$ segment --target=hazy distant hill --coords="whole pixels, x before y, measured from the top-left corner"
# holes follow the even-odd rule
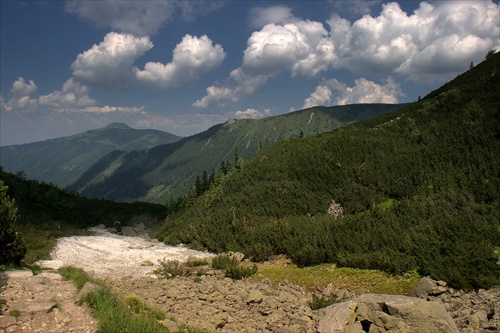
[[[325,132],[356,122],[374,118],[399,109],[405,105],[379,104],[361,104],[348,106],[318,107],[257,120],[253,119],[229,120],[225,123],[214,126],[206,131],[183,139],[174,143],[161,145],[142,152],[113,152],[101,159],[78,179],[70,188],[80,190],[82,194],[92,197],[96,196],[114,200],[144,200],[160,203],[164,203],[171,196],[177,197],[186,193],[190,186],[194,185],[195,178],[205,171],[209,173],[220,165],[224,161],[233,161],[237,148],[239,157],[250,158],[258,149],[288,138],[305,137]]]
[[[136,150],[143,150],[158,145],[177,141],[182,138],[169,133],[156,130],[134,129],[123,123],[113,123],[104,128],[89,131],[71,136],[32,143],[0,147],[0,163],[6,171],[13,172],[23,171],[27,178],[53,183],[62,186],[66,186],[78,177],[103,156],[115,150],[131,151]]]

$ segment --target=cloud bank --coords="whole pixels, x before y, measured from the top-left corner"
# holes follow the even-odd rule
[[[66,2],[65,9],[68,12],[73,13],[84,19],[89,21],[99,27],[109,27],[113,30],[138,36],[154,35],[168,22],[176,17],[186,21],[192,21],[198,16],[202,16],[207,14],[222,7],[223,2],[219,1],[198,1],[194,3],[186,1],[126,1],[104,0],[95,1],[81,0],[71,0]]]
[[[326,23],[329,30],[320,22],[299,19],[291,14],[291,9],[284,6],[274,6],[266,9],[257,8],[250,15],[251,26],[261,28],[248,38],[241,66],[233,70],[223,84],[207,87],[205,96],[193,103],[195,107],[223,106],[252,94],[271,78],[287,70],[292,77],[316,77],[330,71],[343,70],[366,75],[392,75],[419,83],[440,82],[445,78],[462,71],[473,60],[481,60],[490,49],[499,48],[498,39],[500,32],[499,6],[491,1],[445,1],[432,4],[423,1],[413,13],[407,14],[396,2],[384,4],[378,16],[365,15],[353,22],[334,14]],[[374,93],[370,100],[397,101],[400,91],[393,81],[382,86],[360,77],[353,88],[346,87],[346,97],[334,100],[339,103],[361,100],[357,91],[368,91],[370,86]],[[327,88],[321,86],[303,104],[310,105],[329,98]],[[371,1],[366,7],[356,9],[366,13],[378,1]]]

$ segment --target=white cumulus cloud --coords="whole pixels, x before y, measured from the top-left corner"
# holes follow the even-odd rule
[[[243,111],[239,111],[235,112],[234,117],[241,119],[246,118],[250,118],[255,119],[262,118],[269,115],[270,113],[270,109],[265,109],[265,110],[261,112],[257,110],[252,108],[249,108]]]
[[[76,59],[71,66],[74,77],[89,83],[111,87],[119,87],[129,82],[133,77],[133,73],[131,67],[136,59],[137,59],[154,46],[148,37],[136,37],[130,34],[126,34],[111,32],[105,36],[103,41],[98,45],[94,45],[88,50],[78,55]]]
[[[352,23],[334,14],[328,21],[331,29],[330,34],[340,61],[336,64],[336,68],[345,68],[358,73],[391,73],[403,75],[414,81],[430,81],[443,78],[443,73],[454,74],[465,69],[470,62],[483,59],[486,52],[498,46],[498,38],[500,30],[499,6],[491,1],[444,1],[433,4],[422,2],[417,10],[409,14],[403,11],[397,2],[383,4],[381,13],[377,16],[366,15]]]
[[[68,79],[63,85],[61,90],[54,91],[46,95],[32,96],[37,90],[36,84],[30,79],[27,83],[24,78],[20,77],[13,83],[9,100],[5,102],[2,96],[1,110],[6,112],[19,114],[28,113],[48,114],[59,113],[78,113],[82,114],[87,113],[99,113],[103,114],[110,113],[144,113],[144,107],[101,106],[97,106],[98,102],[89,96],[89,87],[72,78]]]
[[[167,88],[177,86],[183,83],[195,80],[221,64],[225,57],[225,52],[220,44],[213,45],[212,40],[205,35],[198,37],[187,34],[178,45],[174,48],[172,62],[165,64],[157,62],[149,62],[145,64],[144,70],[135,69],[136,78],[141,82],[146,83],[155,87]]]
[[[365,2],[355,10],[367,14],[352,22],[334,13],[326,23],[328,31],[323,23],[295,18],[288,7],[276,6],[265,9],[256,8],[251,16],[251,22],[255,27],[266,24],[248,38],[241,66],[233,70],[223,85],[207,87],[207,94],[192,105],[205,108],[211,105],[223,105],[254,93],[271,78],[287,70],[294,77],[316,77],[328,71],[343,70],[383,78],[389,75],[418,82],[443,82],[466,69],[471,61],[480,62],[489,50],[499,48],[500,24],[499,5],[488,1],[443,1],[432,3],[423,2],[413,13],[405,13],[397,2],[384,3],[378,16],[369,15],[370,8],[380,2],[376,1]],[[349,93],[353,100],[360,100],[357,91],[369,91],[369,85],[375,91],[385,91],[359,78],[355,89]],[[327,88],[319,88],[303,105],[310,105],[328,100]],[[386,96],[384,100],[390,100],[389,96],[398,96],[399,87],[384,93],[374,94],[372,99],[380,100],[381,96]],[[257,19],[256,13],[264,14],[261,20]],[[391,83],[378,86],[387,88]],[[346,103],[352,99],[346,96]]]
[[[197,107],[207,107],[212,104],[224,105],[224,101],[237,101],[243,96],[247,96],[252,94],[272,77],[284,71],[290,71],[292,76],[301,76],[312,77],[332,66],[335,56],[332,43],[324,26],[320,22],[295,20],[295,23],[277,24],[267,24],[260,30],[255,32],[249,37],[243,57],[242,65],[232,71],[225,86],[220,87],[214,86],[207,88],[207,95],[192,104]]]
[[[342,105],[362,103],[384,103],[393,104],[398,103],[398,98],[404,96],[399,84],[389,77],[383,84],[378,84],[365,78],[356,79],[354,87],[349,87],[345,84],[335,79],[331,79],[316,87],[315,91],[304,101],[303,109],[315,106],[334,105]]]
[[[259,29],[263,27],[268,24],[283,24],[292,22],[297,20],[293,14],[291,8],[287,6],[281,5],[275,5],[277,6],[265,7],[257,7],[252,9],[250,13],[250,27]]]
[[[320,86],[317,86],[314,92],[309,97],[305,99],[302,109],[304,109],[316,106],[321,106],[326,105],[330,103],[332,98],[332,91],[328,86],[322,85],[318,85]]]

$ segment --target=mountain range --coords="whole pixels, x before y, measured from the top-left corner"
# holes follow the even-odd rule
[[[244,159],[250,158],[255,152],[276,142],[292,138],[305,137],[323,133],[356,122],[374,118],[401,108],[404,104],[360,104],[344,106],[317,107],[277,116],[260,119],[231,119],[224,123],[216,125],[203,132],[172,143],[160,145],[140,152],[113,151],[99,160],[69,187],[89,197],[101,197],[113,200],[126,201],[140,200],[157,203],[165,203],[167,199],[184,195],[195,182],[196,176],[201,176],[204,172],[211,174],[221,163],[234,162],[235,154]]]
[[[27,178],[36,179],[64,187],[71,183],[103,156],[117,149],[126,151],[143,150],[158,145],[177,141],[182,138],[170,133],[148,129],[133,129],[122,123],[112,123],[104,128],[89,131],[71,136],[47,140],[39,142],[17,145],[13,145],[0,147],[0,163],[5,171],[14,172],[22,171]]]

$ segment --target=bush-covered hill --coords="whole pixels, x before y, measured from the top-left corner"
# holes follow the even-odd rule
[[[344,266],[381,269],[395,274],[418,268],[420,274],[443,280],[458,288],[480,288],[499,284],[500,267],[495,265],[494,246],[500,246],[500,52],[421,100],[394,113],[313,137],[287,140],[264,149],[239,167],[226,172],[218,172],[209,189],[196,199],[184,200],[184,210],[170,216],[164,224],[159,237],[169,244],[183,243],[216,251],[236,250],[259,260],[274,254],[285,253],[301,266],[329,262]]]
[[[6,172],[0,170],[0,179],[7,187],[7,194],[14,203],[19,215],[14,229],[19,232],[27,248],[26,261],[30,263],[42,258],[46,258],[55,244],[58,237],[85,233],[86,228],[103,224],[111,227],[115,221],[120,221],[123,226],[128,224],[133,218],[141,215],[146,216],[148,221],[161,221],[166,215],[165,206],[141,202],[129,203],[118,203],[107,200],[93,199],[82,197],[75,193],[69,193],[49,184],[33,180],[27,180],[23,176]],[[1,239],[4,234],[0,234]]]
[[[170,133],[147,129],[133,129],[122,123],[113,123],[103,128],[84,132],[75,135],[26,144],[0,147],[0,163],[6,171],[13,172],[23,171],[28,178],[55,184],[62,187],[66,186],[76,179],[99,159],[110,152],[119,149],[125,151],[144,150],[158,145],[177,141],[181,138]]]
[[[327,131],[359,121],[366,120],[400,109],[403,105],[383,104],[359,104],[355,105],[328,107],[317,107],[277,116],[260,119],[231,119],[223,124],[216,125],[204,132],[183,139],[175,143],[160,145],[143,152],[124,152],[114,151],[100,160],[72,184],[71,188],[79,191],[84,195],[90,197],[102,197],[113,200],[127,201],[142,200],[159,203],[165,203],[169,197],[184,195],[195,180],[195,176],[205,171],[215,170],[221,161],[232,160],[236,152],[245,159],[253,156],[258,149],[288,138],[306,137]]]

